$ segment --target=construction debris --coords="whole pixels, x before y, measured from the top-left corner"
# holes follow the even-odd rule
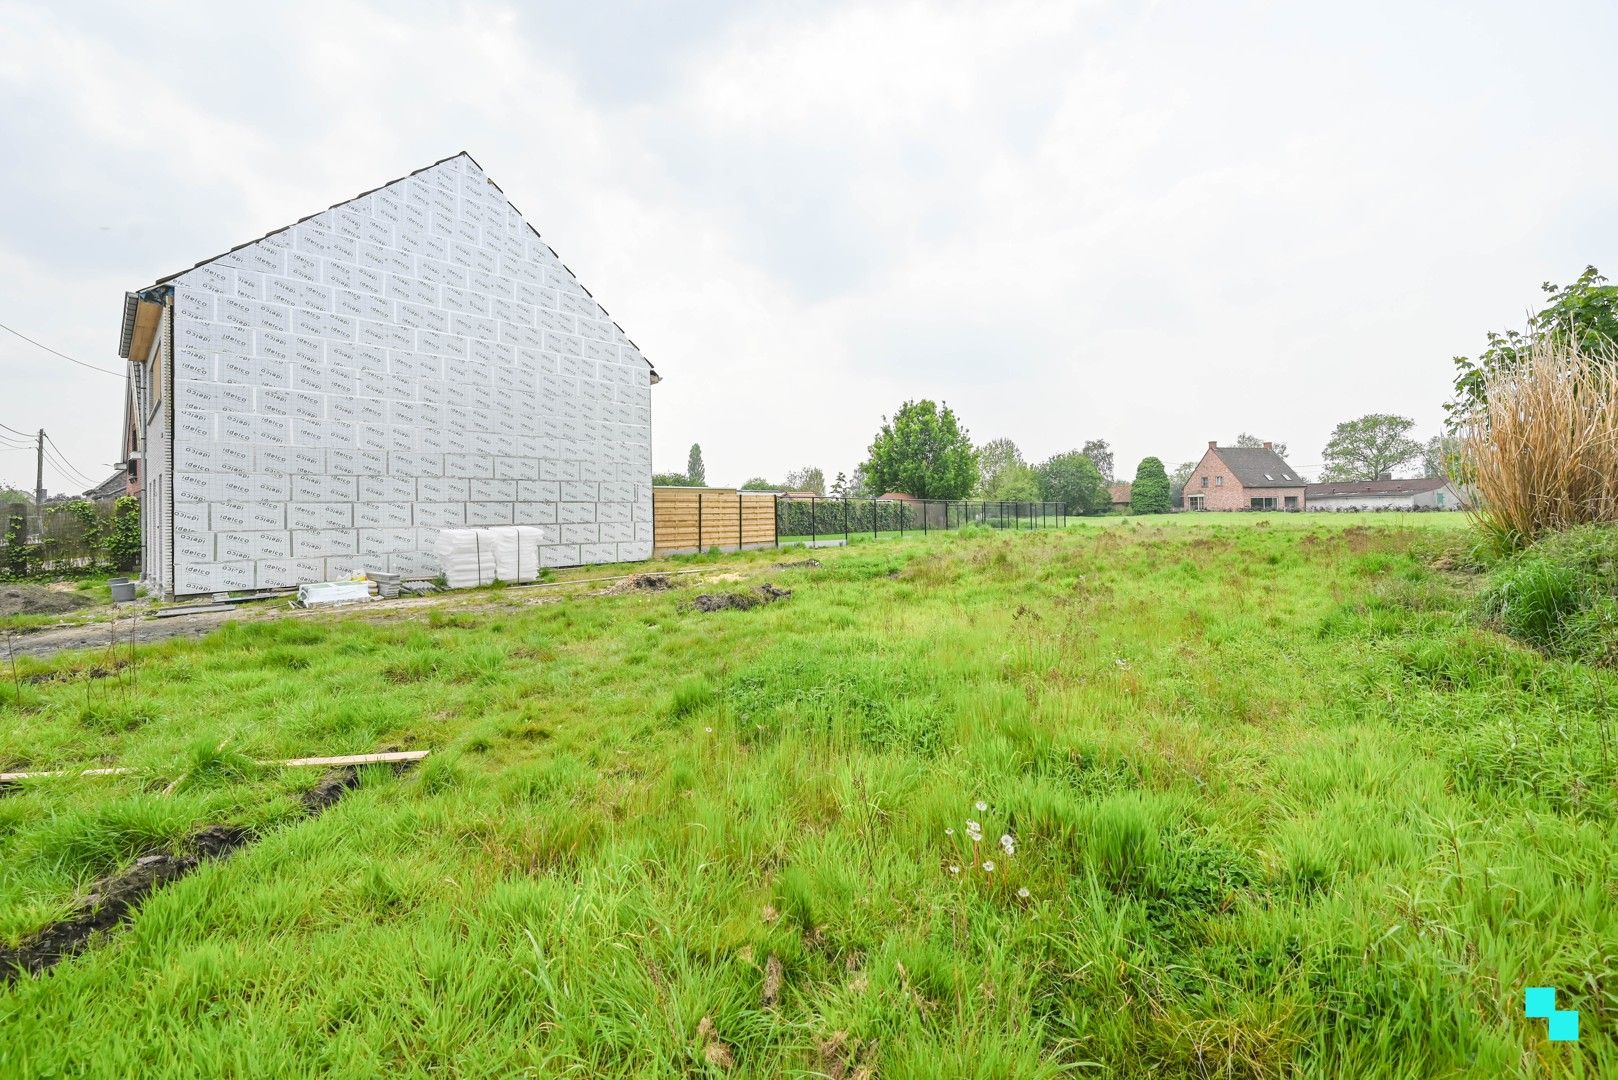
[[[702,594],[693,599],[692,606],[700,612],[714,612],[724,610],[746,610],[792,596],[791,590],[781,589],[769,583],[764,583],[749,591],[717,594]]]

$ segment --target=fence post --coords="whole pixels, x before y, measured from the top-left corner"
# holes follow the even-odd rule
[[[774,515],[774,546],[779,550],[780,544],[780,496],[772,496],[772,504]]]
[[[931,503],[927,500],[923,500],[923,512],[922,510],[924,536],[928,534],[929,528],[928,517]]]
[[[704,549],[704,538],[703,501],[702,494],[699,490],[696,494],[698,514],[698,531],[696,548],[699,555]]]
[[[738,553],[744,549],[743,510],[744,505],[743,496],[738,489],[737,495],[738,531]]]
[[[849,506],[846,497],[843,501],[843,511],[845,534],[845,547],[851,541],[850,529]]]
[[[815,497],[811,496],[811,547],[817,546],[817,540],[818,536],[817,527],[817,514],[816,501]]]
[[[877,539],[879,534],[879,511],[882,504],[880,500],[867,501],[872,511],[873,539]]]

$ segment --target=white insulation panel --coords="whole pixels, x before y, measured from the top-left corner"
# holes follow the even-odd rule
[[[651,553],[650,369],[636,348],[471,160],[461,155],[231,252],[174,279],[175,593],[290,586],[375,569],[417,578],[440,573],[433,547],[439,528],[544,525],[543,566],[647,559]]]

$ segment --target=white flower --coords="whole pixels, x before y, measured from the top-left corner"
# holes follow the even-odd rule
[[[1030,892],[1026,887],[1018,888],[1017,895],[1018,897],[1025,900],[1030,898]]]
[[[958,875],[960,871],[960,866],[956,864],[952,864],[947,868],[952,875]]]
[[[705,727],[705,732],[711,734],[714,729],[710,726]]]
[[[980,812],[986,812],[988,808],[988,804],[984,801],[979,800],[975,804],[976,810]]]
[[[989,861],[985,861],[982,865],[983,870],[987,873],[992,873],[995,868],[995,863],[991,860]]]
[[[945,832],[947,836],[953,837],[955,834],[953,827],[946,827]]]
[[[1127,670],[1130,666],[1128,661],[1123,658],[1115,658],[1115,664],[1118,668]]]
[[[1015,848],[1015,842],[1013,838],[1010,834],[1003,834],[1000,840],[1000,845],[1007,856],[1013,855]]]

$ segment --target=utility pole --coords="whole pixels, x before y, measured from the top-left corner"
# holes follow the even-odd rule
[[[36,487],[35,492],[36,512],[42,513],[42,507],[45,496],[45,489],[43,483],[43,474],[45,430],[40,428],[37,437],[36,464]]]

